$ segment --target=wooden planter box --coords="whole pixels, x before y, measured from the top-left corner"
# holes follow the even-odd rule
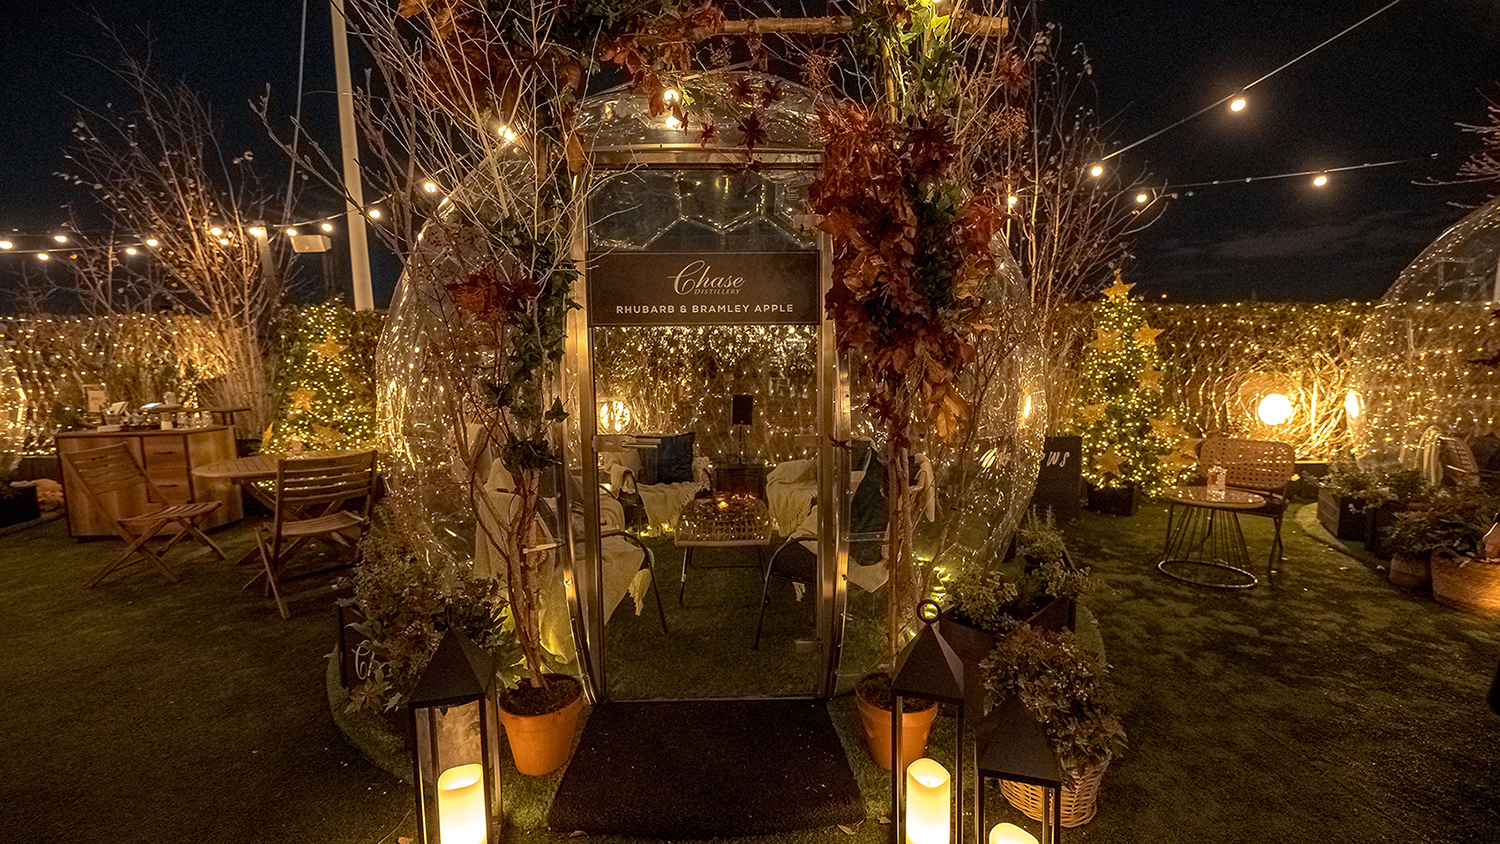
[[[989,632],[961,621],[950,613],[945,611],[939,618],[939,630],[962,660],[976,664],[988,656],[995,643],[995,637]],[[1062,598],[1053,598],[1024,623],[1040,630],[1055,632],[1074,629],[1076,620],[1076,602]]]
[[[1319,491],[1317,515],[1319,522],[1329,533],[1342,540],[1351,541],[1364,541],[1369,517],[1359,508],[1357,499],[1336,495],[1325,489]]]
[[[1442,554],[1434,554],[1431,561],[1432,587],[1434,596],[1439,603],[1470,613],[1491,618],[1500,618],[1500,564]]]
[[[1123,488],[1103,488],[1088,486],[1088,505],[1090,510],[1105,514],[1127,516],[1133,515],[1138,511],[1141,501],[1141,494],[1138,486],[1132,483]]]
[[[1383,559],[1389,559],[1392,555],[1382,534],[1396,523],[1396,515],[1405,509],[1400,505],[1388,502],[1371,509],[1366,515],[1366,524],[1364,541],[1366,550],[1370,553]]]

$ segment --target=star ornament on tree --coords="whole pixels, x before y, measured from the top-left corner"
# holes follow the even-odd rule
[[[312,401],[315,396],[314,391],[303,385],[290,393],[293,411],[302,412],[309,412],[312,408]]]
[[[1120,349],[1118,332],[1111,330],[1100,329],[1091,346],[1100,351],[1116,351]]]
[[[1095,460],[1102,474],[1122,477],[1122,465],[1123,457],[1114,451],[1113,447],[1096,456]]]
[[[1121,273],[1117,270],[1115,274],[1114,283],[1103,291],[1106,297],[1113,300],[1121,300],[1127,298],[1134,284],[1124,284]]]
[[[332,335],[328,335],[323,342],[315,344],[310,344],[309,348],[327,362],[336,362],[340,357],[345,349],[345,346],[338,344]]]
[[[1105,417],[1107,409],[1107,404],[1103,403],[1084,405],[1079,412],[1081,417],[1085,422],[1090,424],[1102,421]]]
[[[1138,376],[1141,389],[1159,392],[1162,390],[1161,383],[1162,372],[1154,368],[1148,368],[1141,371]]]
[[[1134,338],[1141,347],[1149,349],[1154,347],[1158,336],[1164,331],[1161,329],[1152,328],[1149,324],[1143,323],[1139,329],[1134,333]]]
[[[1153,418],[1150,422],[1153,434],[1157,439],[1170,442],[1175,441],[1181,437],[1182,433],[1181,429],[1174,420],[1167,418]]]

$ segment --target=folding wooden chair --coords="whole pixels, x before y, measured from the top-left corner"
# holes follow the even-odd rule
[[[125,567],[135,555],[154,566],[169,583],[178,579],[161,557],[184,537],[190,537],[206,546],[223,560],[226,554],[193,522],[221,507],[221,501],[194,503],[170,504],[160,490],[144,472],[124,442],[108,446],[63,453],[63,458],[96,507],[112,519],[117,533],[128,545],[123,552],[100,569],[86,584],[91,588],[97,586],[109,575]],[[121,515],[121,503],[139,488],[144,488],[148,511]],[[145,544],[170,525],[176,525],[178,530],[159,551],[154,551]]]
[[[290,598],[331,591],[327,589],[305,590],[294,595],[285,589],[284,581],[309,577],[352,566],[358,559],[358,539],[369,520],[376,478],[375,465],[376,452],[372,450],[328,457],[304,458],[284,458],[278,461],[273,521],[256,535],[264,570],[246,587],[264,579],[264,588],[274,599],[282,618],[290,618],[289,602]],[[287,578],[284,573],[285,566],[309,539],[316,539],[351,556],[348,563]],[[346,509],[350,503],[356,503],[357,510]]]

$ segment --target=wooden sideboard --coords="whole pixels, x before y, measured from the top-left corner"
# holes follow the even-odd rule
[[[98,509],[61,456],[71,452],[124,443],[170,504],[219,500],[224,504],[200,523],[208,529],[242,519],[243,511],[239,488],[229,479],[194,477],[193,468],[232,459],[237,455],[234,429],[228,426],[209,427],[105,432],[83,431],[57,434],[56,445],[63,468],[63,486],[70,532],[75,538],[117,535],[110,517]],[[132,490],[123,490],[106,496],[119,515],[132,515],[150,510],[144,486]]]

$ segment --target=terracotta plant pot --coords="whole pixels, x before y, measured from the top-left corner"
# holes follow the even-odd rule
[[[1392,584],[1402,588],[1413,589],[1427,587],[1431,582],[1432,578],[1429,558],[1424,556],[1420,557],[1402,554],[1398,554],[1392,557],[1388,574],[1389,579]]]
[[[1500,563],[1469,558],[1435,554],[1431,562],[1433,595],[1439,603],[1474,614],[1494,618],[1500,618]]]
[[[891,771],[892,726],[892,712],[867,701],[861,694],[855,694],[856,705],[859,713],[866,745],[874,762],[883,770]],[[935,705],[927,709],[914,712],[903,710],[902,731],[901,763],[903,769],[923,756],[931,726],[939,708]]]
[[[549,674],[550,679],[571,684],[577,691],[569,702],[554,711],[537,715],[520,715],[507,710],[503,698],[499,707],[499,714],[516,767],[521,774],[535,776],[550,774],[565,765],[571,756],[573,743],[582,709],[582,687],[574,678]]]

